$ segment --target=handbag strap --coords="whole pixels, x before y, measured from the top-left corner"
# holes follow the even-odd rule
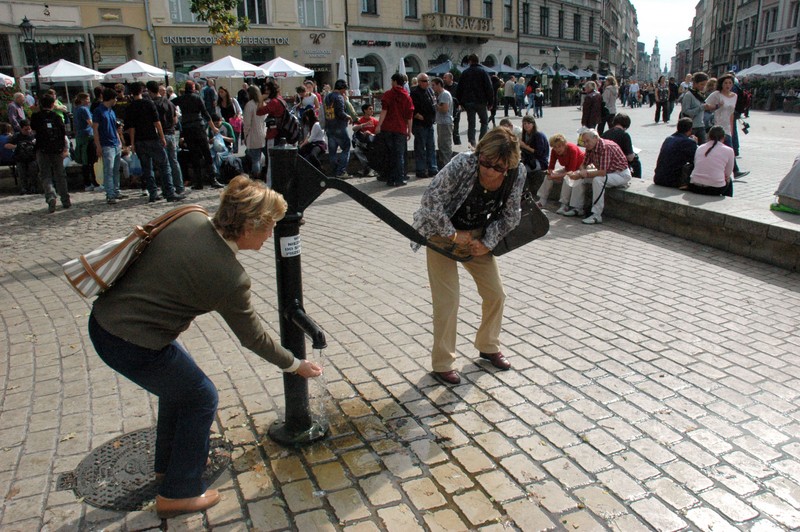
[[[152,220],[142,228],[145,235],[143,241],[149,242],[160,232],[171,223],[183,216],[192,212],[201,212],[207,216],[208,212],[200,205],[185,205],[172,210]]]

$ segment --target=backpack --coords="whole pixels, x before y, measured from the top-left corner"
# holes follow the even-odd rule
[[[239,158],[233,155],[229,155],[223,159],[219,172],[221,181],[227,184],[230,180],[239,175],[244,173],[242,162]]]
[[[284,138],[288,144],[297,144],[302,138],[302,129],[297,116],[290,112],[290,110],[287,104],[284,100],[279,98],[284,108],[284,112],[281,117],[277,118],[278,138]]]
[[[35,126],[39,128],[36,131],[36,146],[41,152],[49,154],[57,154],[62,152],[66,146],[65,140],[66,134],[64,123],[56,113],[51,110],[41,111],[38,119],[32,121]]]
[[[325,121],[332,121],[336,119],[335,111],[334,102],[333,98],[326,98],[324,103]]]
[[[19,140],[14,151],[13,157],[14,161],[20,163],[31,162],[35,160],[35,145],[33,141],[29,140]]]
[[[738,114],[747,116],[751,107],[752,101],[752,93],[748,90],[744,89],[740,89],[738,93],[737,101],[735,107],[735,112]]]

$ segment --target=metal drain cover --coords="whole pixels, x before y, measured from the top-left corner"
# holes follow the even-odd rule
[[[99,508],[118,511],[133,511],[140,510],[156,497],[158,489],[154,474],[155,427],[129,433],[113,439],[93,450],[78,466],[74,471],[62,473],[57,480],[57,490],[71,490],[86,503]],[[204,473],[203,477],[209,485],[219,477],[231,460],[232,445],[221,437],[211,438],[210,449],[211,461]]]

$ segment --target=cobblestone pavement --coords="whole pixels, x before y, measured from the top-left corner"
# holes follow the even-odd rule
[[[170,530],[552,530],[790,530],[800,528],[800,275],[611,219],[596,228],[554,215],[549,236],[500,260],[508,295],[502,339],[515,370],[501,373],[481,363],[471,343],[481,312],[473,283],[464,276],[458,362],[465,383],[448,389],[429,376],[430,301],[423,253],[414,254],[400,236],[340,193],[327,192],[307,210],[303,231],[305,310],[326,330],[329,348],[309,356],[323,361],[325,376],[311,383],[313,408],[329,418],[331,437],[302,451],[281,449],[263,435],[284,408],[281,372],[241,348],[218,316],[203,316],[180,338],[220,389],[220,407],[214,429],[235,445],[234,463],[216,483],[225,500],[209,512],[169,520]],[[78,297],[62,278],[59,265],[169,208],[137,197],[109,207],[94,193],[75,193],[74,208],[47,216],[41,198],[0,196],[0,316],[2,320],[0,444],[0,529],[5,531],[54,530],[145,530],[161,524],[151,509],[127,514],[95,509],[54,488],[58,473],[73,470],[91,450],[118,435],[155,424],[155,404],[146,393],[118,376],[97,359],[85,333],[90,302]],[[242,261],[252,276],[256,307],[277,336],[273,249],[267,245],[260,253],[243,253]],[[427,180],[391,190],[371,180],[352,181],[406,219],[410,219]],[[193,193],[192,201],[214,208],[214,191]]]

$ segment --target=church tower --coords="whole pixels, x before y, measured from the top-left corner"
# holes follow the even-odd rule
[[[656,81],[661,75],[660,60],[660,55],[658,42],[658,38],[656,37],[652,55],[650,63],[648,75],[648,79],[652,81]]]

